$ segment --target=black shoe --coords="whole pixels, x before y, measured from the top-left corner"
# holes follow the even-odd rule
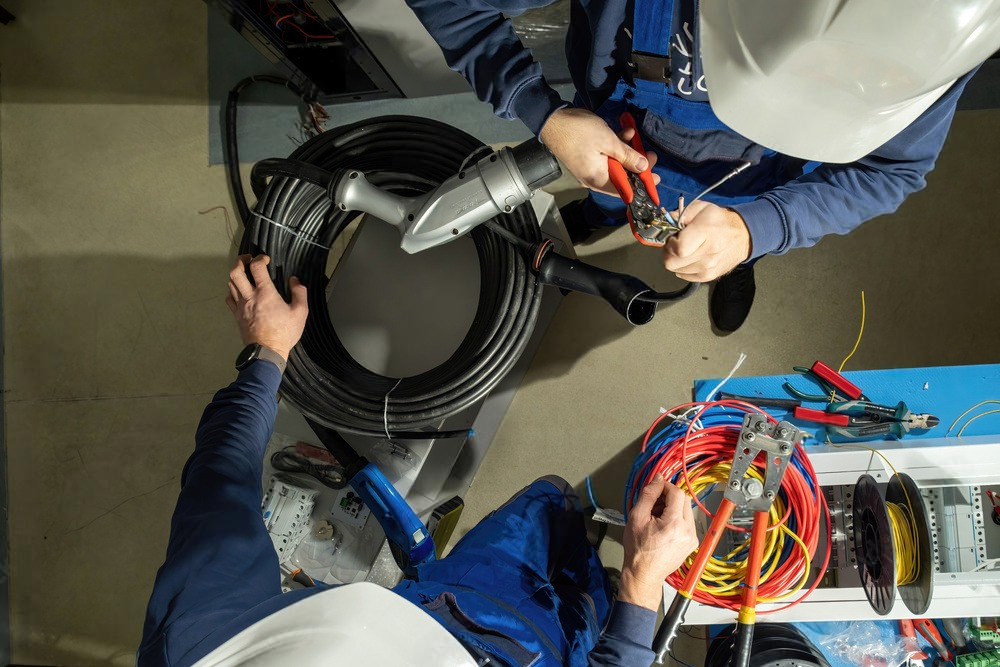
[[[740,265],[730,273],[717,280],[710,299],[710,314],[713,323],[718,330],[724,333],[730,333],[739,329],[746,319],[751,309],[754,299],[756,289],[754,277],[754,270],[752,265]]]
[[[583,208],[587,200],[587,198],[576,200],[560,208],[560,213],[573,246],[586,241],[597,231],[603,227],[588,224],[585,218]]]

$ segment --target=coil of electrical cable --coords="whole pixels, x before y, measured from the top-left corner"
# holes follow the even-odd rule
[[[799,631],[789,624],[767,623],[758,625],[753,637],[749,667],[829,667],[829,663],[817,647]],[[726,667],[730,666],[734,642],[732,625],[712,640],[704,663],[706,667]]]
[[[433,437],[465,435],[466,430],[443,432],[415,430],[439,426],[444,418],[464,410],[486,396],[515,364],[525,348],[537,319],[542,289],[518,250],[484,225],[469,233],[478,253],[481,286],[477,310],[470,329],[456,351],[442,365],[415,376],[400,378],[388,377],[365,368],[347,352],[330,320],[325,294],[328,248],[358,214],[339,210],[323,188],[293,177],[275,176],[263,186],[262,179],[253,179],[258,202],[246,219],[240,253],[267,254],[271,259],[269,269],[280,291],[288,298],[287,279],[295,275],[308,287],[309,315],[301,341],[291,352],[281,391],[307,417],[337,430],[372,436]],[[376,118],[329,130],[307,141],[289,156],[289,160],[319,168],[319,173],[350,169],[363,172],[371,183],[401,196],[416,196],[428,191],[458,171],[469,156],[482,148],[481,142],[454,127],[426,118],[394,116]],[[524,206],[492,220],[525,241],[536,243],[542,239],[532,207]],[[238,202],[244,193],[235,192]]]
[[[739,401],[724,400],[681,405],[661,415],[647,431],[642,450],[635,460],[625,490],[624,507],[629,510],[653,475],[661,475],[690,494],[698,507],[707,515],[712,516],[703,501],[719,483],[726,485],[745,414],[768,414],[756,406]],[[758,594],[760,602],[777,602],[796,598],[784,606],[760,611],[767,614],[796,605],[812,592],[819,583],[818,577],[806,588],[812,564],[817,558],[821,518],[826,524],[826,544],[830,544],[830,519],[825,497],[818,485],[815,473],[800,444],[795,449],[771,509]],[[708,605],[735,610],[739,609],[750,538],[747,534],[728,554],[711,558],[694,593],[694,600]],[[693,559],[689,558],[677,571],[665,580],[676,589],[680,587]],[[755,461],[748,473],[763,481],[762,464]],[[819,571],[824,572],[830,556],[828,548]],[[747,532],[731,524],[727,528],[732,531]],[[768,415],[769,423],[778,423]]]

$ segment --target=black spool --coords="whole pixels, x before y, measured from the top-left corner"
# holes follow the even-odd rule
[[[895,601],[896,579],[895,546],[886,506],[874,478],[866,473],[858,481],[855,487],[853,503],[853,530],[856,559],[863,590],[873,609],[880,615],[887,615],[891,610]]]

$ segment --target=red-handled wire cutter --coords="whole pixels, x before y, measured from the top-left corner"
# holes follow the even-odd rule
[[[627,206],[627,216],[632,233],[642,245],[662,247],[670,236],[680,231],[681,227],[661,206],[651,166],[639,174],[629,171],[616,159],[608,157],[608,168],[610,180]],[[630,141],[632,147],[644,156],[645,150],[634,118],[630,112],[624,112],[619,119],[623,129],[632,128],[634,133]]]

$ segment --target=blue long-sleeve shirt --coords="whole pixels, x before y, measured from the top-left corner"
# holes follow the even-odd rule
[[[752,258],[813,245],[826,234],[845,234],[871,218],[895,211],[907,196],[922,189],[942,147],[960,95],[971,75],[971,71],[901,133],[866,157],[852,164],[827,164],[756,197],[753,201],[730,206],[745,220],[752,239]],[[567,104],[544,80],[541,67],[519,40],[508,17],[519,15],[525,10],[550,4],[551,0],[405,0],[440,46],[450,67],[466,76],[481,100],[490,104],[499,117],[522,120],[536,136],[553,112]],[[567,44],[569,69],[582,104],[593,111],[607,99],[624,72],[631,52],[629,2],[625,0],[573,0]],[[700,57],[695,52],[693,67],[700,72]]]
[[[158,572],[148,606],[136,663],[142,667],[190,665],[257,621],[324,589],[313,588],[281,593],[279,563],[261,516],[263,458],[276,414],[281,373],[272,362],[259,361],[244,369],[230,386],[219,391],[205,411],[196,433],[196,446],[183,471],[179,498],[173,515],[165,562]],[[607,625],[589,658],[591,665],[649,665],[654,655],[650,649],[656,613],[621,601],[615,604]]]

